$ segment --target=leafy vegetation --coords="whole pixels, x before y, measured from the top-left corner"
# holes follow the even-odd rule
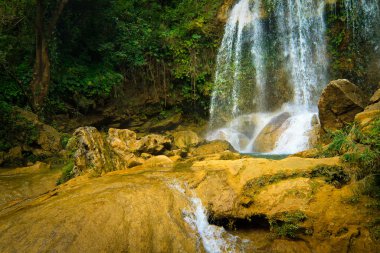
[[[58,185],[62,184],[66,182],[72,178],[74,177],[73,168],[74,170],[74,163],[71,161],[65,165],[62,169],[62,173],[61,177],[57,180],[56,184]]]
[[[48,43],[48,50],[40,49],[48,56],[51,67],[49,71],[51,77],[48,93],[43,100],[43,106],[37,111],[44,114],[81,112],[86,113],[102,105],[114,96],[112,92],[116,88],[120,92],[126,92],[124,88],[134,86],[141,90],[148,89],[153,90],[158,99],[162,99],[164,107],[168,106],[168,100],[191,102],[196,108],[203,112],[207,109],[212,83],[214,60],[222,29],[215,16],[223,1],[198,1],[192,0],[170,1],[137,0],[127,1],[116,0],[112,1],[96,0],[65,1],[59,0],[39,0],[35,2],[12,0],[0,3],[1,20],[0,25],[0,65],[2,69],[0,76],[1,83],[0,100],[12,105],[29,106],[35,111],[32,82],[36,77],[32,74],[36,52],[39,48],[35,41],[40,32]],[[38,19],[40,5],[46,15],[43,20]],[[43,23],[40,31],[33,26],[38,20]],[[59,7],[63,4],[58,17],[54,9]],[[50,28],[53,34],[48,34]]]
[[[373,197],[380,198],[380,182],[379,178],[380,174],[380,118],[377,118],[368,125],[363,128],[355,124],[330,134],[332,141],[325,149],[320,151],[320,156],[325,157],[340,155],[342,160],[346,166],[352,169],[355,179],[363,181],[362,193]],[[346,177],[344,175],[342,170],[335,168],[329,171],[324,168],[318,168],[316,172],[324,174],[334,182],[341,180],[346,181]]]
[[[347,183],[350,181],[350,176],[344,171],[343,167],[339,166],[331,166],[321,165],[314,168],[311,173],[311,177],[324,177],[326,182],[333,185],[338,188]]]

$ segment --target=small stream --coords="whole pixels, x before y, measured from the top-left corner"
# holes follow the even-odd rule
[[[210,224],[208,221],[208,215],[206,210],[202,203],[201,199],[196,196],[194,191],[187,190],[178,182],[173,182],[168,184],[170,188],[177,191],[187,199],[189,203],[189,206],[183,210],[183,218],[186,223],[197,233],[198,239],[202,244],[207,253],[221,253],[228,252],[232,253],[239,252],[245,252],[245,248],[249,242],[248,240],[243,240],[237,236],[231,234],[226,231],[223,227]]]

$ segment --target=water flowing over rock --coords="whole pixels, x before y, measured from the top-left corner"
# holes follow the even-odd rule
[[[255,140],[254,147],[255,147],[255,151],[260,152],[269,152],[274,149],[277,139],[278,141],[278,136],[282,134],[283,130],[282,127],[285,121],[290,117],[289,113],[285,112],[271,119],[271,120],[264,128],[259,134]]]
[[[346,18],[347,26],[351,26],[354,33],[362,33],[365,37],[369,39],[373,39],[373,35],[378,32],[378,23],[380,20],[380,4],[378,0],[367,0],[363,1],[349,0],[344,0],[344,5],[346,12]],[[361,16],[361,22],[358,22],[357,17]]]
[[[354,122],[355,115],[363,111],[366,106],[367,102],[367,98],[359,88],[347,80],[343,79],[339,79],[329,83],[322,93],[318,105],[319,111],[319,115],[321,126],[324,131],[332,131],[340,129],[346,124]]]
[[[304,0],[300,1],[279,1],[272,4],[272,8],[268,8],[267,2],[260,0],[255,1],[239,0],[232,9],[226,25],[224,37],[218,53],[215,85],[212,96],[210,112],[210,131],[207,137],[209,140],[218,139],[228,140],[238,150],[242,152],[250,152],[264,149],[255,147],[255,139],[266,124],[260,122],[270,122],[272,117],[277,117],[283,113],[289,113],[290,117],[281,127],[282,131],[272,145],[264,150],[274,152],[296,152],[308,147],[307,134],[311,127],[311,120],[316,111],[317,98],[327,81],[327,73],[326,44],[324,38],[326,28],[323,15],[324,11],[325,1]],[[243,117],[256,118],[245,126],[240,124]]]

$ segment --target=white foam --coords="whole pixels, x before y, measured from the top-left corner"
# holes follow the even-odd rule
[[[229,252],[233,253],[238,252],[243,252],[243,245],[248,241],[242,240],[236,236],[229,234],[224,228],[209,224],[207,212],[203,205],[201,200],[195,196],[189,197],[186,194],[186,190],[177,182],[169,183],[169,187],[179,192],[186,197],[189,201],[189,206],[183,210],[184,219],[189,225],[193,230],[197,232],[199,236],[205,250],[210,253],[220,253]],[[196,193],[192,192],[190,193],[193,195]]]

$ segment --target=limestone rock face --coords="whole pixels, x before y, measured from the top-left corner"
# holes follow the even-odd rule
[[[345,124],[354,122],[355,115],[363,111],[367,104],[367,98],[363,92],[356,86],[347,80],[345,79],[338,79],[340,80],[331,81],[323,91],[318,104],[319,112],[319,117],[321,124],[322,129],[326,132],[327,131],[333,131],[342,128]]]
[[[231,151],[236,152],[229,142],[225,141],[217,140],[216,141],[212,141],[206,144],[200,146],[193,150],[192,154],[196,156],[199,155],[207,155],[221,153],[228,150]]]
[[[365,109],[364,111],[360,113],[355,116],[355,121],[357,121],[363,129],[364,131],[369,129],[370,124],[376,119],[380,117],[380,89],[378,89],[371,98],[369,104]]]
[[[143,164],[150,155],[158,155],[171,148],[171,140],[167,137],[155,134],[148,135],[138,140],[135,132],[127,129],[118,129],[110,128],[108,132],[107,136],[103,136],[95,127],[81,127],[74,132],[74,136],[70,141],[67,148],[75,151],[74,158],[74,172],[77,176],[88,170],[92,170],[98,174],[116,170],[120,170],[137,166]]]
[[[144,161],[144,159],[136,155],[141,145],[137,139],[136,133],[127,129],[118,129],[110,128],[108,132],[107,140],[106,144],[110,147],[109,149],[112,160],[113,166],[114,164],[115,169],[120,169],[132,167],[142,164]]]
[[[168,137],[160,135],[155,134],[151,134],[141,138],[138,142],[139,142],[139,146],[138,151],[142,153],[147,153],[151,154],[156,155],[162,154],[165,150],[170,149],[171,145],[171,141]]]
[[[115,170],[109,153],[103,138],[96,128],[92,127],[81,127],[76,130],[73,135],[73,139],[68,144],[69,148],[76,148],[74,156],[74,171],[75,175],[79,175],[88,170],[91,169],[97,173],[101,174],[102,172]]]
[[[61,134],[54,128],[39,121],[37,115],[31,112],[26,111],[16,107],[15,112],[17,113],[22,117],[22,121],[26,122],[34,126],[37,131],[38,136],[36,144],[40,146],[40,150],[36,149],[32,149],[32,152],[36,155],[43,155],[48,156],[60,151],[62,149],[61,144]]]
[[[153,168],[158,167],[172,167],[173,163],[173,161],[169,158],[168,157],[163,155],[158,155],[160,156],[155,156],[150,158],[145,162],[144,166],[153,167]]]
[[[173,133],[174,141],[174,145],[179,148],[186,148],[190,146],[194,146],[198,145],[201,141],[201,139],[195,132],[191,131],[181,131]]]
[[[258,135],[254,143],[254,147],[256,152],[268,152],[272,151],[275,147],[277,141],[282,133],[285,129],[284,122],[285,124],[286,120],[291,116],[288,112],[284,112],[271,120]]]
[[[339,180],[349,172],[340,167],[339,158],[308,159],[292,157],[281,160],[273,160],[249,158],[233,160],[221,160],[197,161],[174,169],[156,170],[160,161],[168,164],[170,159],[164,156],[158,156],[138,168],[114,172],[99,178],[81,176],[42,194],[38,188],[39,197],[34,195],[26,201],[15,200],[4,208],[0,203],[0,242],[0,252],[37,252],[42,251],[77,252],[224,252],[223,249],[212,251],[206,246],[204,234],[210,235],[208,242],[214,243],[219,239],[230,238],[215,221],[221,221],[222,225],[233,225],[234,240],[225,240],[232,252],[271,252],[275,253],[294,252],[318,253],[335,252],[380,252],[380,246],[369,226],[379,216],[379,211],[373,208],[369,209],[365,206],[370,200],[363,197],[358,205],[344,201],[351,198],[357,182],[344,180],[344,187],[336,187],[331,180]],[[276,231],[276,224],[288,232],[296,234],[297,239],[293,240],[282,237]],[[206,210],[210,216],[208,221],[214,225],[207,224],[207,219],[202,215]],[[1,183],[0,189],[9,190]],[[221,233],[211,233],[211,228]],[[0,177],[0,181],[8,177]]]
[[[171,130],[178,126],[181,122],[182,122],[183,118],[181,113],[177,113],[157,122],[151,122],[149,121],[145,123],[142,127],[144,129],[146,129],[150,131],[151,132],[162,132],[167,130]]]

